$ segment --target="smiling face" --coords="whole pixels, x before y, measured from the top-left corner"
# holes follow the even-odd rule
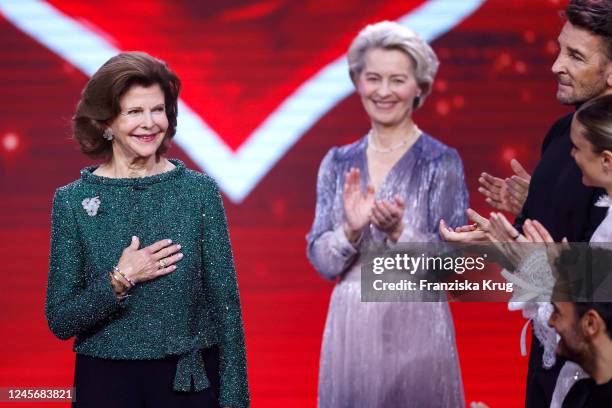
[[[551,70],[557,76],[558,86],[556,97],[561,104],[579,104],[610,91],[612,87],[612,63],[605,54],[605,46],[601,37],[592,34],[586,30],[566,22],[558,38],[560,50]]]
[[[165,134],[168,128],[168,120],[165,110],[165,100],[163,91],[157,83],[150,86],[132,85],[120,100],[121,112],[110,122],[109,127],[114,134],[113,145],[113,157],[125,159],[129,161],[136,159],[155,159],[157,151],[164,139]]]
[[[367,51],[364,56],[364,67],[356,81],[357,89],[362,101],[363,105],[373,124],[385,126],[396,126],[409,119],[413,111],[413,105],[415,97],[419,96],[421,92],[414,76],[414,70],[412,61],[404,52],[397,50],[389,50],[376,48]]]
[[[609,183],[608,175],[604,168],[604,162],[605,158],[603,154],[595,152],[593,144],[587,140],[584,135],[586,130],[582,124],[575,118],[572,120],[570,136],[573,145],[571,154],[582,173],[582,181],[584,185],[598,187],[606,188]]]
[[[554,310],[548,322],[549,326],[553,327],[557,332],[561,338],[557,346],[556,353],[561,356],[579,364],[583,363],[588,352],[588,344],[582,331],[580,324],[580,319],[574,305],[570,302],[552,302]]]

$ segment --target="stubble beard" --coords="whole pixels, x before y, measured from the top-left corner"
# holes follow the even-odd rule
[[[602,71],[601,76],[602,76],[601,81],[587,85],[576,87],[577,83],[573,85],[569,94],[563,93],[559,87],[556,94],[557,101],[564,105],[580,105],[590,100],[603,95],[605,93],[611,89],[603,77],[604,73]]]

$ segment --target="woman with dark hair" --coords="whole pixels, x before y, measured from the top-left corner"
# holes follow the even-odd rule
[[[74,117],[74,135],[85,155],[105,159],[101,165],[84,168],[79,179],[56,191],[53,205],[51,247],[46,313],[50,328],[61,339],[75,338],[74,349],[76,353],[75,386],[76,407],[235,407],[249,406],[245,350],[240,305],[230,241],[221,197],[214,181],[206,175],[186,169],[182,162],[164,158],[177,126],[177,105],[181,82],[164,62],[141,52],[127,52],[113,57],[96,72],[85,86]]]

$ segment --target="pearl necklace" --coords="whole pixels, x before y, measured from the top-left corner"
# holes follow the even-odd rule
[[[368,147],[373,151],[377,153],[387,154],[397,150],[409,143],[414,139],[409,137],[395,145],[388,148],[381,149],[376,147],[373,142],[373,131],[371,128],[367,135]],[[415,139],[423,132],[414,124],[412,135],[414,135]]]

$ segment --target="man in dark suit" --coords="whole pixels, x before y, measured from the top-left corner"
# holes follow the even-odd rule
[[[572,112],[555,122],[544,139],[540,161],[530,177],[516,161],[511,164],[516,175],[506,180],[483,173],[480,179],[481,187],[479,191],[485,195],[489,204],[498,209],[516,214],[515,225],[520,232],[526,219],[540,220],[556,241],[566,238],[572,242],[588,242],[595,229],[605,216],[605,208],[594,207],[595,202],[604,191],[584,186],[581,173],[571,156],[572,144],[569,136]],[[571,0],[563,14],[566,21],[558,38],[559,53],[552,67],[558,82],[556,97],[561,104],[578,106],[589,100],[612,92],[612,0]],[[530,408],[549,407],[557,377],[563,361],[559,361],[552,369],[545,369],[542,365],[543,348],[533,335],[532,340],[525,407]],[[448,241],[465,241],[482,240],[488,227],[488,221],[470,209],[467,215],[479,226],[477,231],[470,230],[467,226],[455,231],[440,227],[441,236]]]
[[[542,156],[531,178],[527,199],[514,224],[521,228],[526,219],[537,219],[547,228],[555,240],[559,241],[564,237],[573,242],[588,242],[597,225],[605,218],[605,208],[595,207],[594,202],[605,192],[583,185],[581,172],[571,157],[572,144],[569,136],[572,113],[557,121],[546,136],[542,148]],[[566,21],[558,38],[560,50],[552,69],[558,80],[557,99],[560,103],[577,106],[593,98],[612,92],[612,0],[571,0],[565,11]],[[552,369],[545,369],[542,365],[543,348],[533,335],[529,366],[525,407],[549,407],[557,377],[563,363],[561,358]]]

